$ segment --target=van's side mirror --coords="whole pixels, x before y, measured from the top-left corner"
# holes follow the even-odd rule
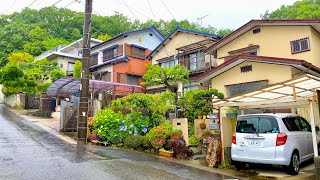
[[[316,131],[319,131],[320,129],[318,126],[315,126]]]

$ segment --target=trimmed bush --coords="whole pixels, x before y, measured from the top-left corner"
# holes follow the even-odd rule
[[[137,149],[137,148],[142,146],[143,144],[143,137],[139,135],[135,136],[133,135],[131,135],[127,137],[124,141],[124,146],[130,148]]]

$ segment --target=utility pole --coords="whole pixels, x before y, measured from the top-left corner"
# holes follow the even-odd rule
[[[83,42],[83,48],[82,67],[80,91],[80,103],[78,111],[78,141],[84,141],[86,144],[87,134],[87,125],[89,109],[89,73],[90,59],[89,61],[90,55],[90,47],[91,33],[90,31],[91,27],[92,5],[92,1],[94,0],[85,0],[85,8],[84,21]]]

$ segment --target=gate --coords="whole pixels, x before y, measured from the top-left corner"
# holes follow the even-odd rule
[[[64,132],[77,132],[77,122],[78,108],[74,107],[65,107],[65,109],[63,115],[63,122],[62,120],[63,125],[61,131]]]

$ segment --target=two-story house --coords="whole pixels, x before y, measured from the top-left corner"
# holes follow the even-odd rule
[[[94,79],[124,84],[139,85],[142,80],[142,76],[146,73],[146,64],[150,62],[146,57],[152,49],[156,48],[165,38],[160,31],[157,30],[155,26],[150,26],[150,27],[138,30],[131,31],[122,33],[119,35],[101,43],[91,48],[91,57],[90,62],[91,64],[90,69],[92,73]]]
[[[47,51],[40,55],[35,58],[36,60],[40,60],[46,58],[50,61],[53,62],[57,62],[61,70],[65,71],[67,75],[72,75],[74,67],[75,61],[78,60],[82,60],[83,39],[84,38],[82,38],[78,40],[74,42],[73,42],[66,46],[60,45],[57,46],[48,51]],[[94,46],[103,42],[103,41],[97,39],[91,38],[90,46]]]
[[[319,76],[320,58],[320,19],[296,19],[292,20],[284,19],[270,19],[266,20],[252,20],[247,23],[209,47],[204,52],[214,55],[217,60],[218,66],[198,77],[197,80],[202,83],[207,83],[222,92],[227,96],[230,96],[249,91],[253,89],[291,79],[292,78],[307,73]]]
[[[216,60],[213,55],[205,53],[204,50],[221,38],[218,35],[190,30],[179,27],[177,27],[170,35],[149,54],[147,58],[151,59],[153,65],[159,65],[162,67],[166,67],[170,68],[177,64],[185,66],[190,72],[189,79],[189,83],[182,84],[178,85],[178,92],[185,91],[190,89],[209,88],[207,87],[201,87],[199,83],[192,79],[202,73],[203,73],[216,66]],[[147,87],[147,93],[160,93],[166,90],[164,86],[153,86],[151,87]]]

